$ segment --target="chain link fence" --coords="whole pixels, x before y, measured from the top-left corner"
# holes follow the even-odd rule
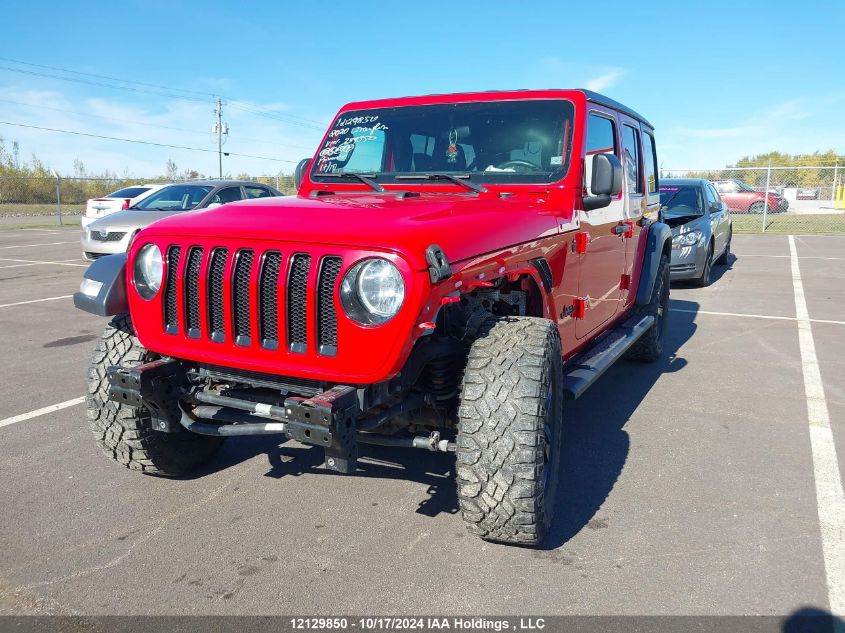
[[[845,234],[845,167],[772,167],[708,169],[701,170],[661,169],[661,178],[705,178],[713,181],[731,212],[736,233]],[[160,178],[82,178],[3,176],[0,180],[0,225],[35,225],[76,224],[83,213],[88,199],[97,198],[131,185],[169,182]],[[293,175],[241,176],[237,178],[271,185],[285,194],[294,194]]]
[[[171,182],[183,182],[183,180],[171,181],[160,178],[81,178],[14,176],[1,176],[0,181],[0,225],[46,225],[77,224],[84,211],[88,200],[106,196],[111,193],[128,186],[146,183],[164,184]],[[293,176],[280,174],[265,176],[242,176],[237,180],[247,180],[273,186],[286,195],[294,192]]]
[[[821,234],[845,234],[845,166],[811,167],[793,167],[765,166],[755,167],[691,170],[661,169],[661,178],[703,178],[713,181],[720,195],[730,210],[735,233]]]

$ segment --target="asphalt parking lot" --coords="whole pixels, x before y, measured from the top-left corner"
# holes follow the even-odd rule
[[[673,287],[666,358],[653,366],[619,362],[581,399],[568,406],[559,517],[547,547],[537,551],[484,543],[467,534],[457,513],[452,456],[407,451],[396,454],[374,450],[357,477],[323,472],[318,451],[271,437],[229,441],[211,464],[195,477],[179,480],[151,478],[123,469],[98,454],[86,425],[83,395],[88,358],[105,321],[74,309],[71,299],[85,266],[79,258],[78,229],[0,230],[0,614],[391,614],[395,613],[516,614],[789,614],[802,607],[841,604],[845,583],[842,484],[845,443],[845,237],[794,237],[794,256],[787,236],[735,236],[731,266],[717,268],[715,284],[705,289]],[[796,287],[801,286],[808,319],[801,312]],[[27,417],[54,404],[64,408]],[[807,331],[816,349],[808,357]]]

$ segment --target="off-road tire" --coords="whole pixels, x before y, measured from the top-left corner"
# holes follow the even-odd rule
[[[724,251],[716,261],[715,263],[718,265],[728,265],[730,257],[730,251],[732,236],[732,230],[728,236]]]
[[[700,287],[709,287],[712,281],[713,249],[713,245],[712,241],[708,247],[705,259],[704,266],[701,275],[697,278],[692,280],[693,285]]]
[[[562,371],[561,344],[555,324],[550,320],[531,317],[506,317],[498,319],[492,318],[482,326],[470,349],[462,383],[459,412],[457,463],[458,499],[464,522],[470,532],[486,540],[513,544],[536,545],[542,541],[553,518],[560,464],[562,425]]]
[[[627,359],[649,362],[653,362],[662,356],[667,322],[669,302],[670,281],[667,256],[663,254],[660,259],[651,298],[648,304],[636,307],[633,314],[650,315],[655,318],[654,324],[632,346],[625,354]]]
[[[212,457],[222,443],[222,438],[193,434],[185,430],[175,433],[164,433],[151,430],[149,410],[144,407],[135,408],[119,404],[108,399],[107,367],[119,364],[128,365],[145,363],[155,359],[154,355],[144,348],[136,336],[130,318],[125,315],[118,315],[108,324],[94,352],[88,375],[87,414],[89,423],[97,444],[107,456],[130,469],[152,475],[167,476],[184,476]]]

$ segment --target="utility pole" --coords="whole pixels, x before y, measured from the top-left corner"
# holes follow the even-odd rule
[[[222,117],[222,101],[219,97],[217,101],[217,106],[215,110],[216,122],[212,129],[217,135],[218,145],[219,178],[223,178],[222,158],[223,154],[222,150],[224,134],[228,136],[228,125],[223,122]]]

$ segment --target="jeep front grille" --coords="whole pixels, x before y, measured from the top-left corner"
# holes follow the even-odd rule
[[[179,332],[178,321],[178,306],[176,292],[176,281],[177,273],[180,261],[181,246],[170,246],[167,251],[167,258],[168,268],[166,282],[167,291],[165,295],[164,308],[164,322],[167,333],[171,334],[175,334]]]
[[[248,249],[186,247],[186,256],[181,258],[182,246],[172,245],[167,248],[167,266],[163,302],[163,325],[168,334],[183,334],[192,338],[207,339],[216,343],[244,346],[259,345],[268,351],[284,348],[293,353],[315,352],[324,356],[336,356],[338,347],[337,320],[334,293],[342,268],[342,258],[333,254],[314,259],[309,253],[284,253],[272,250],[262,252]]]
[[[299,353],[305,353],[307,348],[307,310],[306,306],[307,294],[307,280],[311,262],[310,255],[300,253],[293,256],[289,276],[287,304],[288,337],[290,350]]]

